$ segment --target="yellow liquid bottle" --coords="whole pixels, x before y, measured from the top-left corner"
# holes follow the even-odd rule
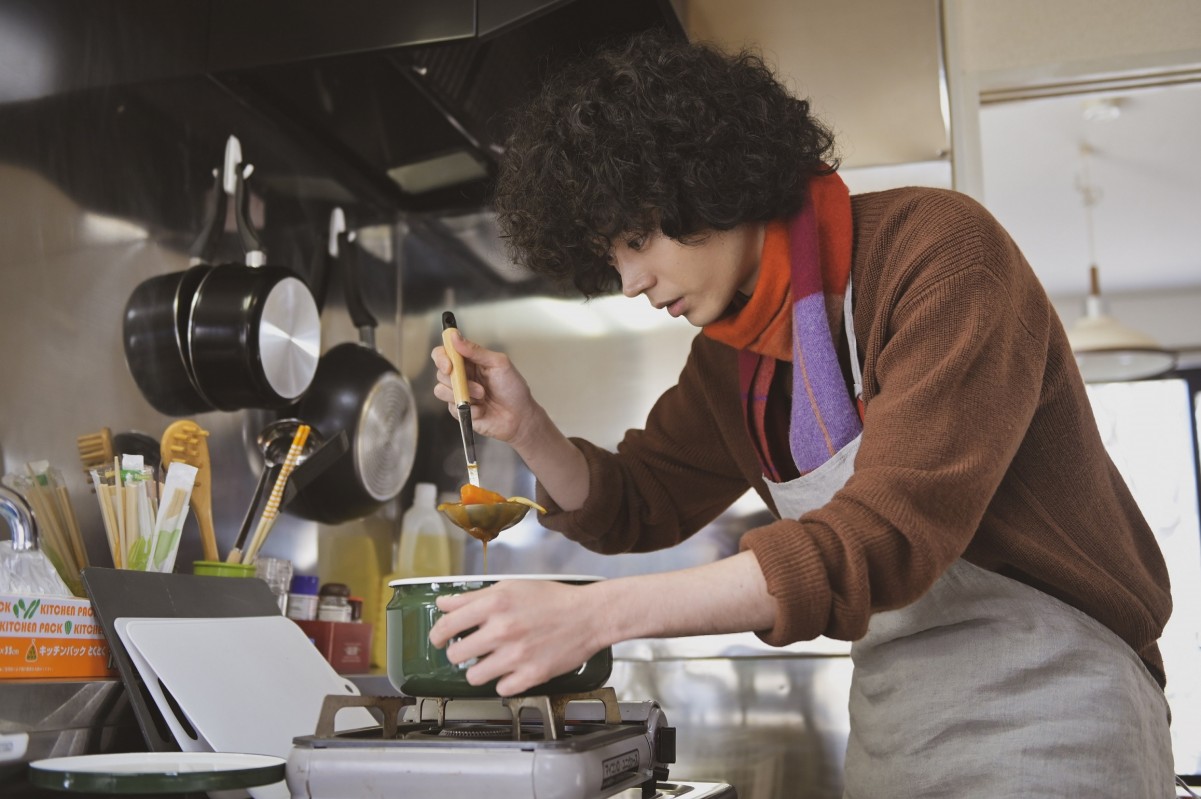
[[[372,663],[375,668],[385,669],[387,661],[387,605],[394,591],[387,584],[393,580],[414,577],[446,576],[451,574],[451,538],[446,522],[436,509],[437,487],[430,483],[418,483],[415,488],[413,505],[402,515],[399,547],[393,572],[384,577],[373,617],[375,624],[372,648]]]

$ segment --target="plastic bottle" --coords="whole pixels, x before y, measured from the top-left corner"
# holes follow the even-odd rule
[[[288,597],[286,615],[295,620],[312,620],[316,619],[318,603],[318,590],[319,578],[314,575],[295,574],[291,579],[290,590]]]
[[[418,483],[415,487],[413,505],[402,515],[399,545],[393,572],[383,577],[379,600],[372,618],[374,622],[372,652],[372,662],[378,668],[385,669],[387,660],[386,607],[394,592],[387,584],[393,580],[412,577],[444,576],[451,574],[451,543],[446,521],[436,509],[437,487],[430,483]]]
[[[420,483],[416,485],[413,505],[402,516],[400,542],[396,565],[397,576],[390,579],[407,577],[444,576],[449,574],[451,566],[449,536],[444,518],[436,509],[437,488],[431,483]]]

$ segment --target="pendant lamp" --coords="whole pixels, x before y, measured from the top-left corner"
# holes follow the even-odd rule
[[[1083,197],[1090,262],[1090,288],[1085,305],[1085,313],[1066,333],[1084,382],[1118,382],[1153,377],[1170,371],[1175,366],[1176,356],[1149,336],[1122,324],[1106,313],[1100,290],[1099,270],[1096,264],[1092,209],[1101,194],[1090,180],[1088,165],[1091,149],[1085,143],[1081,148],[1083,171],[1078,187]]]
[[[1068,339],[1085,382],[1111,382],[1133,380],[1157,376],[1171,370],[1175,364],[1175,354],[1161,347],[1154,339],[1121,323],[1105,312],[1099,288],[1098,268],[1094,264],[1090,268],[1090,293],[1086,299],[1085,314],[1068,330]]]

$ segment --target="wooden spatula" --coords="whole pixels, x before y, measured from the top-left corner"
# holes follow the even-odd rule
[[[173,461],[181,461],[196,468],[197,472],[190,500],[190,506],[197,519],[201,537],[204,559],[208,561],[219,561],[219,557],[212,519],[211,494],[211,466],[207,441],[209,433],[192,420],[180,420],[168,425],[161,442],[161,455],[164,474]]]

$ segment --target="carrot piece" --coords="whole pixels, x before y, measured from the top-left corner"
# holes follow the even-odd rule
[[[464,484],[461,488],[460,492],[462,504],[466,505],[481,504],[493,504],[506,502],[506,498],[501,494],[468,484]]]

